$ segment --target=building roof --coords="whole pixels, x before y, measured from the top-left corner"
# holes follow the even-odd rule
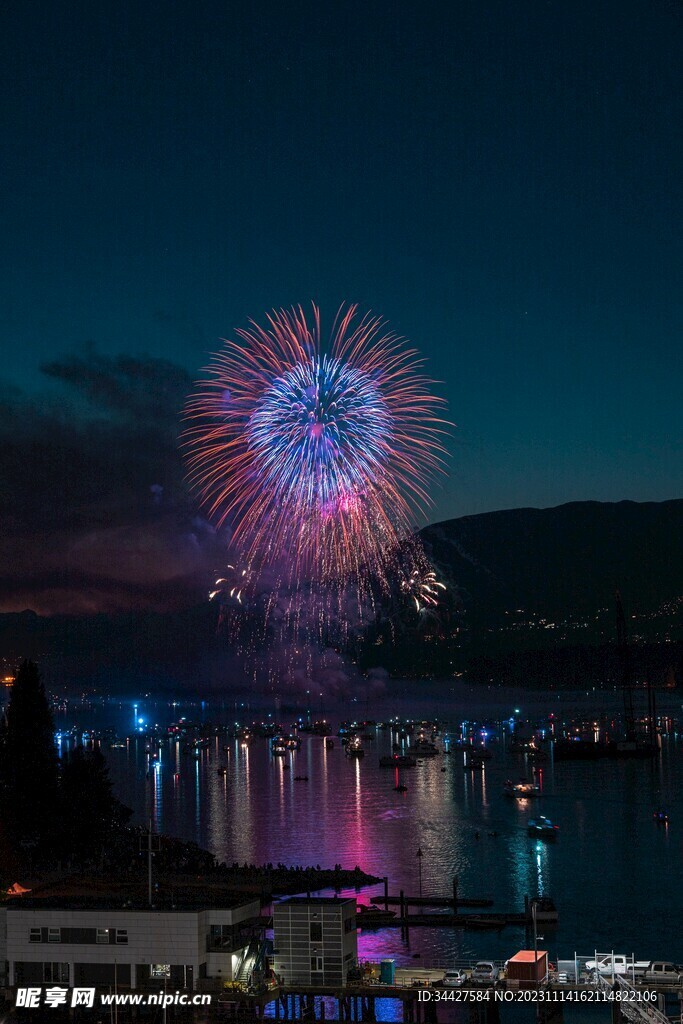
[[[533,963],[535,959],[537,960],[547,955],[547,951],[541,950],[537,950],[536,955],[533,950],[521,950],[508,960],[508,963]]]
[[[257,897],[246,897],[242,895],[236,895],[232,897],[188,898],[181,894],[177,896],[154,896],[154,902],[151,907],[146,899],[135,896],[126,896],[122,894],[113,894],[108,897],[103,895],[91,896],[68,896],[18,897],[8,898],[4,905],[10,911],[66,910],[123,912],[130,911],[155,913],[184,912],[193,913],[211,910],[232,909],[253,904],[261,904]]]
[[[333,907],[357,903],[355,898],[345,897],[325,897],[317,896],[307,897],[295,896],[279,901],[275,904],[276,907],[289,905],[298,906],[329,906]]]
[[[229,889],[225,886],[199,877],[181,876],[155,878],[152,907],[149,906],[147,880],[118,880],[111,878],[71,875],[35,885],[29,894],[7,897],[3,904],[12,910],[29,909],[54,909],[167,912],[171,911],[188,912],[216,909],[235,909],[261,903],[258,894]]]

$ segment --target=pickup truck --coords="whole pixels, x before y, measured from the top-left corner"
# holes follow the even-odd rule
[[[646,970],[642,972],[636,971],[636,978],[646,983],[654,983],[658,982],[663,984],[680,985],[683,981],[683,972],[680,967],[670,962],[660,961],[651,961]]]
[[[586,969],[589,974],[597,972],[603,976],[621,975],[631,979],[641,977],[650,966],[651,961],[634,961],[625,955],[603,955],[596,960],[586,961]]]

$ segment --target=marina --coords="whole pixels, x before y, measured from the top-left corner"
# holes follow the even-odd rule
[[[344,756],[342,744],[327,744],[338,728],[298,729],[302,746],[276,758],[249,718],[250,741],[218,731],[193,759],[177,753],[175,739],[165,737],[150,775],[144,739],[130,735],[125,747],[111,747],[108,755],[116,787],[133,801],[139,823],[152,814],[154,828],[191,839],[210,849],[226,863],[358,866],[381,881],[360,892],[360,900],[385,909],[383,876],[390,878],[387,908],[396,912],[396,922],[361,929],[358,940],[365,956],[378,948],[402,962],[418,953],[422,959],[446,961],[481,952],[500,957],[527,935],[524,895],[554,898],[559,916],[547,937],[553,950],[571,935],[571,943],[611,945],[616,929],[628,947],[636,948],[650,936],[655,953],[683,960],[683,952],[673,910],[656,923],[647,908],[658,904],[661,878],[668,876],[678,823],[682,819],[680,742],[674,726],[665,731],[657,762],[604,759],[597,775],[591,762],[554,762],[551,744],[548,763],[529,767],[525,750],[513,744],[505,720],[496,727],[489,713],[479,719],[493,755],[477,773],[463,772],[462,722],[443,724],[435,743],[440,753],[409,768],[379,768],[380,758],[392,758],[394,743],[406,750],[414,730],[404,710],[399,727],[383,725],[391,716],[377,708],[375,725],[360,728],[373,754],[359,760]],[[528,834],[528,822],[539,817],[537,811],[560,826],[560,840],[549,843]],[[573,899],[561,896],[579,861],[588,893],[580,914]],[[434,926],[429,920],[438,911],[458,917],[491,913],[491,927],[458,921]],[[538,796],[512,799],[505,795],[506,781],[524,778],[540,788]],[[619,894],[628,885],[642,894],[638,906],[627,911]],[[617,855],[618,872],[599,838],[607,830]],[[609,903],[618,907],[609,924],[602,908]],[[457,909],[453,910],[452,877],[458,876]],[[652,815],[664,806],[669,820],[658,823]],[[418,893],[418,847],[421,851],[422,894]],[[415,722],[430,716],[424,698]],[[668,901],[674,909],[681,900],[677,889]],[[401,913],[400,889],[405,893],[407,914]],[[429,919],[424,926],[413,919],[416,911]],[[547,702],[537,721],[548,722]],[[152,707],[144,709],[146,719],[156,720]],[[496,920],[505,915],[505,927],[498,930]]]

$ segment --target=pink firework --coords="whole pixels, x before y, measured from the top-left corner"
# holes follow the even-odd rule
[[[447,424],[438,416],[442,401],[433,395],[419,355],[375,316],[358,314],[356,305],[340,309],[327,340],[322,338],[319,310],[314,305],[310,319],[300,307],[271,313],[264,327],[252,322],[216,354],[187,404],[183,441],[191,483],[216,526],[231,525],[233,542],[256,573],[268,565],[286,563],[291,580],[343,585],[371,574],[385,582],[396,545],[411,534],[430,503],[430,484],[443,465],[442,438]]]

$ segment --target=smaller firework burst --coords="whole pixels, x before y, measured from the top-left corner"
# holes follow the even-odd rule
[[[411,597],[418,613],[438,606],[440,594],[446,590],[446,586],[438,580],[435,571],[426,567],[416,567],[402,576],[400,585],[401,591]]]
[[[209,594],[209,600],[219,600],[223,602],[233,601],[240,605],[245,604],[247,588],[250,582],[250,572],[248,568],[241,568],[228,563],[226,576],[218,578],[215,582],[214,588]]]

